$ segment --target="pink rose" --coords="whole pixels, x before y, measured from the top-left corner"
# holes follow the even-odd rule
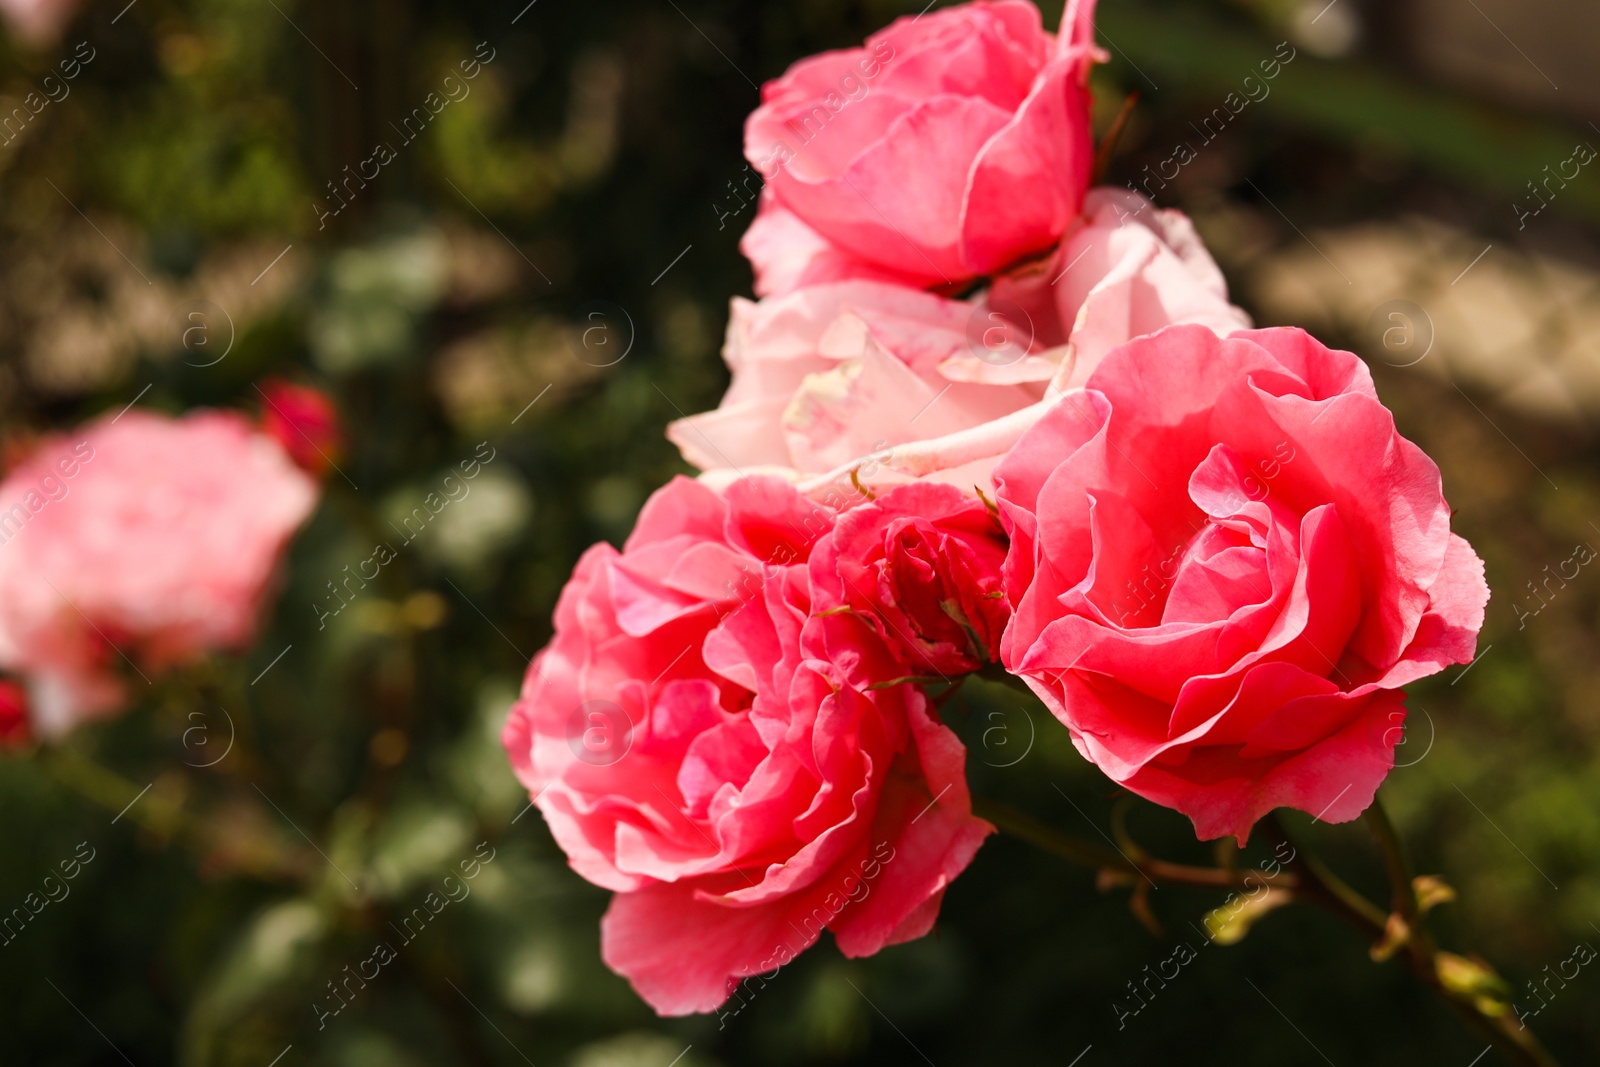
[[[533,663],[502,735],[512,763],[578,874],[617,893],[602,923],[602,955],[659,1013],[675,1015],[715,1010],[743,977],[775,971],[830,929],[844,954],[858,957],[929,931],[948,881],[963,869],[990,827],[972,817],[963,774],[964,749],[910,684],[871,690],[864,680],[891,680],[899,670],[871,627],[852,615],[813,616],[808,557],[835,517],[772,478],[737,481],[722,495],[680,477],[651,497],[621,553],[603,543],[587,551],[557,605],[555,638]]]
[[[773,191],[756,225],[769,230],[748,244],[758,272],[758,291],[773,291],[767,273],[789,269],[771,227],[783,227],[794,239],[832,244],[839,253],[918,287],[960,284],[1051,248],[1077,216],[1090,176],[1093,154],[1087,74],[1093,58],[1093,0],[1069,2],[1060,38],[1043,31],[1038,9],[1024,0],[979,1],[897,21],[858,48],[827,52],[798,62],[762,90],[762,103],[746,122],[745,153]]]
[[[10,26],[12,33],[21,41],[31,46],[41,47],[57,40],[80,6],[79,0],[0,0],[0,14]]]
[[[1179,325],[1120,347],[1099,366],[1082,393],[1070,395],[1033,427],[995,471],[1001,514],[1012,540],[1005,580],[1015,613],[1002,642],[1002,658],[1067,725],[1080,752],[1128,790],[1189,815],[1202,839],[1231,834],[1243,842],[1257,818],[1278,806],[1293,806],[1331,822],[1349,821],[1366,809],[1391,766],[1404,715],[1403,684],[1472,659],[1488,596],[1481,562],[1462,538],[1451,533],[1438,467],[1398,433],[1362,362],[1291,328],[1241,332],[1224,341],[1202,328]]]
[[[812,496],[854,474],[862,484],[879,489],[922,479],[988,489],[993,465],[1065,390],[1081,385],[1106,352],[1130,339],[1174,323],[1193,322],[1225,334],[1250,326],[1248,316],[1228,302],[1224,280],[1184,217],[1125,190],[1097,189],[1088,194],[1084,215],[1049,259],[1000,277],[980,300],[954,301],[899,285],[860,279],[820,284],[756,302],[734,298],[724,351],[733,379],[719,409],[672,423],[667,432],[689,461],[721,483],[745,473],[770,472],[793,480]]]
[[[1001,568],[1007,549],[999,521],[982,502],[947,485],[913,483],[840,515],[833,536],[813,555],[817,610],[846,606],[873,626],[910,674],[952,677],[976,671],[998,658],[1000,639],[1011,610],[1002,590]]]
[[[35,729],[55,737],[84,719],[113,712],[124,700],[124,654],[150,673],[213,650],[243,648],[252,640],[263,599],[286,543],[315,506],[316,488],[274,441],[254,431],[241,415],[202,411],[176,419],[135,409],[90,424],[73,435],[44,440],[0,485],[0,667],[24,675],[30,684]]]
[[[1087,195],[1082,218],[1048,259],[996,277],[988,291],[987,300],[1031,327],[1035,346],[1047,348],[1070,344],[1074,355],[1069,372],[1056,381],[1060,388],[1081,387],[1107,353],[1128,341],[1175,324],[1200,324],[1223,336],[1252,326],[1249,315],[1228,301],[1226,281],[1187,217],[1179,211],[1159,208],[1141,194],[1114,187],[1098,187]]]

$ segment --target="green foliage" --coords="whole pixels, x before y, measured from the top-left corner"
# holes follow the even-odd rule
[[[739,136],[758,83],[807,53],[849,44],[921,3],[539,3],[516,17],[521,2],[145,0],[130,9],[96,0],[67,32],[100,50],[66,99],[0,155],[0,404],[7,433],[49,429],[139,400],[157,408],[260,405],[252,383],[271,373],[312,381],[336,397],[350,438],[254,649],[158,680],[122,718],[79,732],[59,752],[0,760],[0,908],[12,907],[83,840],[99,851],[72,891],[0,950],[0,1062],[37,1064],[176,1063],[189,1067],[531,1063],[595,1067],[739,1064],[1077,1063],[1224,1063],[1313,1062],[1306,1038],[1336,1064],[1471,1063],[1481,1048],[1394,966],[1375,968],[1359,940],[1318,914],[1287,907],[1234,946],[1210,948],[1122,1030],[1110,1005],[1225,894],[1164,887],[1148,901],[1164,932],[1153,936],[1129,913],[1127,889],[1098,892],[1093,875],[1002,835],[950,889],[934,936],[853,961],[826,944],[794,961],[734,1018],[656,1019],[599,960],[598,924],[608,896],[572,873],[507,766],[497,732],[575,559],[596,539],[622,540],[647,494],[685,467],[660,432],[670,419],[714,405],[727,381],[716,352],[729,296],[750,290],[735,225],[718,229],[715,204],[743,167]],[[1517,989],[1586,938],[1600,941],[1600,720],[1593,702],[1599,579],[1589,573],[1526,633],[1501,597],[1566,552],[1600,510],[1592,440],[1493,412],[1496,423],[1558,474],[1558,495],[1520,468],[1501,495],[1469,492],[1456,523],[1488,559],[1495,596],[1479,664],[1415,688],[1409,738],[1387,791],[1422,871],[1443,873],[1460,897],[1438,912],[1445,942],[1483,949]],[[1302,227],[1391,214],[1404,194],[1488,216],[1572,139],[1562,120],[1507,114],[1362,57],[1301,60],[1162,204],[1198,210],[1267,193]],[[1109,180],[1129,181],[1282,37],[1282,3],[1107,3],[1101,24],[1118,47],[1097,79],[1111,109],[1132,88],[1148,93]],[[972,789],[1098,844],[1110,829],[1113,786],[1078,756],[1065,730],[1007,686],[972,679],[943,711],[968,746]],[[1379,369],[1379,389],[1454,484],[1474,482],[1506,448],[1471,402],[1438,378]],[[338,207],[329,191],[482,41],[497,50],[471,89]],[[1600,1044],[1592,990],[1576,983],[1537,1022],[1553,1048],[1578,1064]],[[1383,886],[1380,862],[1355,828],[1293,825],[1373,897]],[[1205,864],[1208,852],[1180,817],[1142,806],[1128,832],[1154,854]],[[482,444],[495,451],[470,491],[412,536],[404,519]],[[224,312],[233,348],[210,366],[171,324],[199,299]],[[19,98],[55,58],[12,48],[0,55],[0,95]],[[584,358],[585,310],[602,301],[612,318],[615,364]],[[329,591],[381,542],[398,557],[351,597]],[[395,952],[374,978],[339,986],[383,942]],[[1593,176],[1560,206],[1593,223]],[[1286,246],[1302,239],[1264,210],[1253,229]],[[1297,202],[1280,195],[1306,174],[1338,176]],[[1379,141],[1399,170],[1362,171]],[[449,876],[471,892],[433,911]]]

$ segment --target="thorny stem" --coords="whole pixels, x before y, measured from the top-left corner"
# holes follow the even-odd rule
[[[1356,930],[1375,945],[1381,943],[1397,921],[1403,924],[1406,962],[1417,977],[1440,996],[1465,1025],[1501,1052],[1515,1067],[1558,1067],[1557,1063],[1528,1029],[1519,1029],[1513,1012],[1446,979],[1440,969],[1444,961],[1461,959],[1439,951],[1421,925],[1422,918],[1403,845],[1381,805],[1376,800],[1366,816],[1389,871],[1394,902],[1393,915],[1369,901],[1300,844],[1284,872],[1274,877],[1261,872],[1190,866],[1143,857],[1133,860],[1121,852],[1062,833],[1000,802],[973,797],[973,812],[1011,835],[1075,863],[1124,876],[1142,876],[1151,882],[1213,888],[1245,888],[1245,878],[1259,879],[1276,888],[1292,890],[1295,897],[1317,905]],[[1275,814],[1264,820],[1283,840],[1290,839]],[[1466,961],[1482,969],[1490,981],[1496,978],[1484,964]]]

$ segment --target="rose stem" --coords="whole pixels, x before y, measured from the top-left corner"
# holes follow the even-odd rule
[[[1433,989],[1469,1028],[1502,1052],[1511,1063],[1524,1067],[1557,1067],[1556,1061],[1539,1044],[1530,1031],[1519,1032],[1510,1027],[1506,1015],[1495,1016],[1481,1010],[1467,994],[1450,989],[1439,974],[1437,950],[1415,925],[1407,925],[1406,961],[1410,969],[1426,985]],[[1289,862],[1302,876],[1301,896],[1346,922],[1375,944],[1383,941],[1392,919],[1342,880],[1307,849],[1297,846],[1295,859]],[[1377,818],[1387,827],[1387,843],[1381,830],[1374,829],[1392,878],[1396,873],[1405,878],[1404,890],[1397,883],[1394,888],[1397,910],[1404,921],[1402,907],[1410,907],[1412,916],[1417,914],[1415,891],[1406,873],[1409,868],[1387,816],[1380,808],[1377,816],[1368,815],[1369,825]],[[1275,812],[1262,819],[1286,840],[1291,840]],[[1410,904],[1400,903],[1404,896]]]
[[[1209,888],[1227,888],[1246,887],[1246,878],[1252,878],[1280,888],[1296,888],[1297,881],[1294,877],[1282,875],[1271,877],[1256,871],[1229,871],[1221,868],[1199,867],[1152,859],[1134,861],[1114,850],[1070,836],[1041,823],[1001,802],[974,796],[972,803],[974,813],[992,823],[1002,831],[1080,865],[1131,875],[1142,875],[1153,881]]]
[[[1424,928],[1409,861],[1399,836],[1380,799],[1376,796],[1364,816],[1382,854],[1391,884],[1394,911],[1403,927],[1407,959],[1412,969],[1424,983],[1434,988],[1470,1027],[1478,1031],[1514,1063],[1540,1067],[1556,1067],[1557,1062],[1529,1029],[1520,1024],[1514,1025],[1514,1013],[1508,1010],[1488,1011],[1468,991],[1448,988],[1439,972],[1440,953],[1431,936]],[[1495,979],[1500,978],[1486,965],[1473,961]]]
[[[1232,872],[1219,868],[1203,868],[1148,859],[1136,862],[1113,850],[1064,834],[1003,803],[974,796],[973,812],[1011,835],[1075,863],[1099,869],[1141,875],[1153,881],[1211,888],[1243,887],[1246,877],[1255,877],[1277,887],[1293,890],[1296,895],[1323,908],[1377,944],[1388,929],[1389,916],[1341,879],[1310,852],[1297,846],[1295,856],[1288,864],[1296,873],[1270,877],[1261,872]],[[1396,908],[1403,919],[1409,913],[1406,960],[1417,977],[1441,996],[1467,1027],[1486,1040],[1518,1067],[1559,1067],[1529,1030],[1515,1030],[1507,1013],[1494,1015],[1480,1009],[1468,994],[1450,989],[1439,975],[1437,950],[1415,924],[1418,910],[1403,851],[1385,812],[1375,803],[1376,815],[1368,814],[1392,877],[1405,879],[1395,885]],[[1262,820],[1287,841],[1291,839],[1274,812]]]

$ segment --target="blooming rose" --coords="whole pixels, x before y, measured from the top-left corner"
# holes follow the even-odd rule
[[[773,478],[737,481],[722,495],[680,477],[651,497],[621,553],[603,543],[586,552],[558,602],[555,638],[534,662],[502,734],[512,763],[578,874],[617,893],[602,923],[602,957],[663,1015],[710,1011],[724,1002],[740,978],[777,969],[830,928],[845,955],[862,956],[929,931],[948,882],[965,867],[989,827],[972,816],[963,776],[964,749],[911,684],[869,687],[902,674],[869,624],[848,612],[820,618],[811,612],[810,554],[835,517]]]
[[[920,479],[987,488],[993,465],[1065,389],[1080,386],[1107,351],[1132,338],[1178,322],[1200,323],[1224,334],[1250,326],[1248,316],[1228,302],[1225,281],[1184,217],[1125,190],[1092,190],[1082,216],[1049,259],[1001,276],[979,301],[955,301],[895,284],[859,279],[820,284],[756,302],[734,298],[724,352],[733,379],[719,409],[674,422],[667,432],[688,461],[723,482],[744,472],[767,471],[789,478],[813,495],[855,471],[862,483],[878,489]]]
[[[954,284],[995,271],[1053,246],[1076,217],[1088,185],[1093,155],[1087,75],[1093,57],[1093,0],[1069,2],[1060,38],[1043,31],[1037,7],[1024,0],[979,1],[897,21],[868,39],[864,47],[828,52],[800,61],[762,90],[762,103],[746,122],[745,152],[771,188],[746,249],[761,276],[792,269],[791,241],[830,245],[871,273],[889,274],[917,287]]]
[[[913,483],[840,515],[834,534],[816,556],[827,579],[816,584],[819,609],[845,604],[874,627],[911,673],[950,677],[975,671],[998,658],[999,644],[1010,610],[1003,596],[1001,570],[1007,547],[998,520],[982,502],[947,485]]]
[[[287,540],[315,506],[316,488],[273,440],[253,430],[242,415],[201,411],[177,420],[139,409],[92,423],[74,435],[46,440],[0,484],[0,667],[27,677],[36,731],[57,736],[83,719],[113,712],[123,700],[123,655],[151,672],[214,650],[245,647],[252,638],[263,598]]]
[[[1260,815],[1289,805],[1333,822],[1352,820],[1367,807],[1391,766],[1404,715],[1403,684],[1472,658],[1488,595],[1481,562],[1463,539],[1451,533],[1438,468],[1419,448],[1398,435],[1363,363],[1292,328],[1241,332],[1225,340],[1200,327],[1177,326],[1124,345],[1100,364],[1082,393],[1071,394],[1032,428],[996,470],[999,509],[1012,540],[1005,581],[1015,614],[1002,642],[1002,658],[1069,728],[1079,751],[1128,790],[1189,815],[1202,839],[1232,834],[1242,842]]]

